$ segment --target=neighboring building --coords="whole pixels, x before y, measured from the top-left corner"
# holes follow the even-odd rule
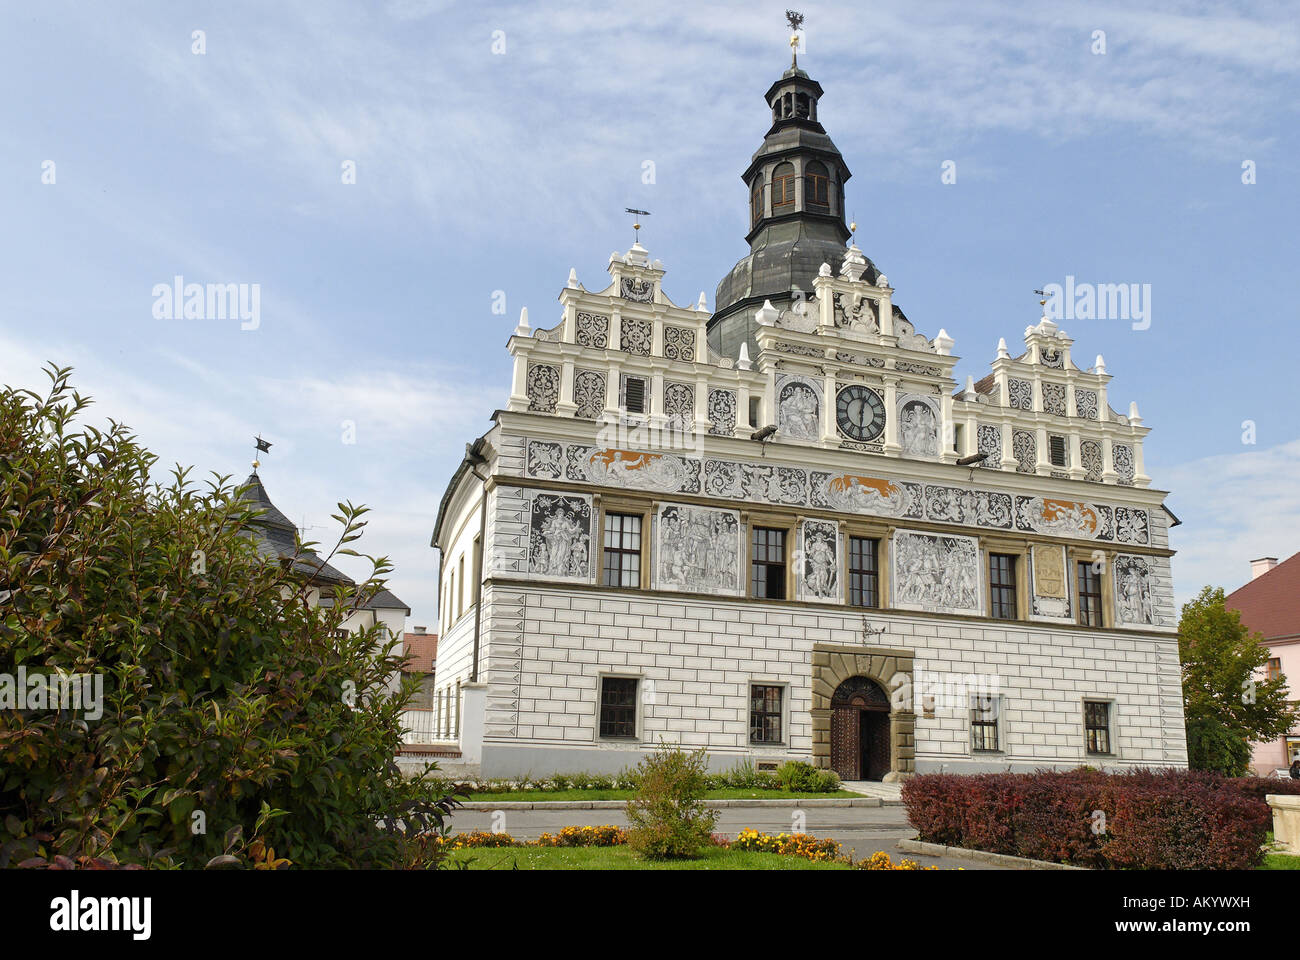
[[[1266,669],[1268,678],[1280,676],[1288,680],[1291,696],[1296,698],[1296,684],[1290,678],[1300,679],[1300,552],[1280,564],[1274,556],[1251,561],[1252,580],[1226,597],[1225,607],[1239,611],[1242,623],[1253,632],[1261,634],[1270,654]],[[1300,757],[1300,723],[1285,736],[1270,742],[1253,744],[1253,768],[1260,775],[1267,776],[1284,769]]]
[[[405,633],[403,639],[403,672],[418,679],[420,686],[409,706],[413,708],[432,709],[435,704],[434,696],[438,634],[428,634],[427,627],[416,625],[411,632]]]
[[[765,94],[772,126],[744,173],[751,251],[720,281],[714,311],[674,305],[663,289],[664,267],[639,244],[610,256],[608,285],[589,291],[570,272],[558,325],[534,332],[524,314],[508,345],[515,367],[508,401],[456,471],[440,505],[433,543],[441,551],[439,694],[462,706],[461,749],[489,775],[620,769],[664,740],[707,749],[714,767],[804,759],[852,778],[898,778],[914,771],[1027,770],[1045,766],[1186,766],[1186,752],[1165,498],[1144,472],[1142,420],[1111,409],[1106,367],[1076,365],[1067,334],[1046,317],[1025,330],[1024,351],[1013,357],[1002,342],[988,378],[956,388],[951,337],[922,335],[894,303],[895,289],[851,240],[841,197],[850,170],[817,119],[822,87],[793,66]]]
[[[341,587],[356,587],[354,581],[309,550],[296,551],[296,526],[273,504],[256,470],[244,481],[244,499],[261,512],[260,516],[250,524],[260,552],[263,556],[279,558],[284,564],[292,564],[293,572],[309,582],[308,601],[312,606],[329,606],[335,602],[335,592]],[[390,591],[382,589],[343,621],[342,628],[356,633],[381,621],[394,639],[403,635],[410,609]]]

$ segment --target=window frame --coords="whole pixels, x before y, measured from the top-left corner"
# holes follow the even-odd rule
[[[813,161],[806,166],[803,174],[804,184],[805,208],[818,207],[823,208],[829,214],[831,206],[831,198],[829,169],[819,161]],[[825,200],[818,199],[818,186]],[[814,166],[819,167],[821,172],[815,172]]]
[[[1074,576],[1074,595],[1076,606],[1076,623],[1081,626],[1097,628],[1106,627],[1105,606],[1105,586],[1106,572],[1110,566],[1110,560],[1107,556],[1103,562],[1103,572],[1093,573],[1092,566],[1095,561],[1081,558],[1075,553]],[[1095,597],[1096,601],[1096,623],[1085,618],[1085,596],[1090,600]],[[1096,577],[1096,592],[1084,592],[1085,580],[1090,582],[1092,577]],[[1083,575],[1086,567],[1087,576]]]
[[[603,673],[599,675],[596,689],[597,697],[595,716],[595,734],[598,741],[632,742],[641,740],[642,712],[639,708],[640,704],[642,676],[616,673]],[[632,693],[630,704],[613,704],[610,709],[631,710],[631,734],[614,734],[605,732],[606,692],[606,681],[630,682]],[[625,719],[611,722],[626,723]]]
[[[601,563],[600,586],[612,589],[641,589],[645,583],[646,573],[646,542],[649,526],[646,512],[642,509],[626,508],[619,504],[602,504],[600,528],[601,534]],[[637,545],[633,550],[622,546],[609,547],[609,520],[620,517],[620,521],[636,520]],[[622,583],[626,571],[622,565],[622,558],[636,556],[635,583]],[[621,558],[618,569],[620,583],[609,583],[608,578],[610,571],[608,559],[611,553]],[[624,542],[627,533],[621,521],[618,535],[620,543]]]
[[[972,754],[1004,754],[1002,725],[1003,709],[1003,699],[1001,694],[984,694],[970,693],[968,714],[970,731],[970,749]],[[978,739],[987,741],[987,732],[991,727],[993,746],[977,745],[977,730],[985,735]],[[977,702],[982,699],[989,701],[992,708],[992,720],[985,719],[989,708],[977,706]],[[979,710],[979,719],[976,718]]]
[[[879,609],[883,606],[881,550],[882,538],[851,531],[847,533],[846,538],[848,548],[846,555],[846,604],[861,609]],[[856,577],[871,578],[874,603],[854,602],[855,581]],[[856,542],[871,543],[871,570],[854,566],[856,554],[854,548]],[[860,593],[862,587],[857,587]]]
[[[748,745],[752,747],[779,747],[787,745],[787,726],[786,711],[788,703],[788,684],[784,682],[751,679],[748,685]],[[776,717],[777,727],[777,738],[772,740],[754,740],[755,724],[755,691],[758,687],[777,691],[777,708],[775,712],[769,710],[760,712],[763,717]]]
[[[1117,757],[1116,746],[1114,701],[1096,698],[1083,698],[1082,703],[1083,740],[1085,756]],[[1105,708],[1105,724],[1103,728],[1090,725],[1089,706],[1100,706]],[[1092,744],[1093,739],[1091,735],[1093,731],[1104,729],[1106,750],[1093,749]]]
[[[791,212],[797,209],[797,182],[799,178],[799,172],[790,161],[783,161],[773,168],[771,183],[771,203],[773,214],[777,215],[779,206],[781,213]],[[778,176],[778,172],[785,166],[789,167],[789,173]]]
[[[792,598],[792,568],[790,547],[794,534],[795,520],[784,520],[774,523],[763,518],[749,521],[747,596],[751,599],[770,601],[776,600],[785,601]],[[755,590],[755,566],[760,563],[769,568],[779,565],[782,569],[781,581],[781,596],[759,595]],[[756,535],[760,530],[770,533],[780,533],[782,540],[780,564],[767,559],[760,561],[756,558]],[[770,568],[767,572],[767,577],[771,576]],[[770,548],[770,544],[764,544],[765,548]]]
[[[1020,620],[1020,571],[1022,554],[991,549],[986,552],[986,573],[988,584],[988,616],[993,619],[1008,621]],[[1007,560],[1007,574],[1010,582],[994,582],[994,559]],[[1008,591],[1010,595],[1009,606],[1005,595]],[[1006,615],[998,613],[1001,607]]]

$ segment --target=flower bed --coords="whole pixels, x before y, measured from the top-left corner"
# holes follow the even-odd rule
[[[904,858],[895,864],[887,853],[880,851],[861,861],[854,861],[838,842],[800,833],[771,835],[748,828],[742,830],[734,841],[716,835],[712,837],[712,846],[738,851],[768,853],[801,858],[816,862],[840,863],[868,870],[934,870],[938,867],[922,867],[914,860]],[[478,848],[529,847],[553,848],[562,847],[606,847],[627,845],[627,834],[623,829],[612,825],[593,826],[566,826],[556,834],[544,833],[535,841],[518,840],[505,833],[478,831],[438,839],[435,845],[443,852]]]
[[[1042,771],[1030,774],[924,774],[905,781],[901,797],[922,841],[1095,868],[1146,869],[1248,869],[1258,865],[1271,816],[1267,804],[1239,781],[1200,771],[1141,770],[1120,774],[1081,769],[1067,772]]]

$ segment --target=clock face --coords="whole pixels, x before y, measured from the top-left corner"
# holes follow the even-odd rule
[[[840,389],[837,398],[837,421],[839,428],[846,436],[859,441],[870,441],[880,436],[885,426],[885,407],[880,395],[866,386],[855,384]]]

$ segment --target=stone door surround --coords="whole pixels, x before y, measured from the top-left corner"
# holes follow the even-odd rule
[[[861,675],[877,682],[891,698],[890,723],[890,773],[886,774],[885,781],[897,781],[915,771],[915,717],[912,707],[913,652],[907,649],[821,643],[814,643],[812,650],[812,720],[814,765],[823,769],[830,769],[831,701],[837,687],[851,677]],[[900,694],[906,699],[901,705],[898,701]]]

